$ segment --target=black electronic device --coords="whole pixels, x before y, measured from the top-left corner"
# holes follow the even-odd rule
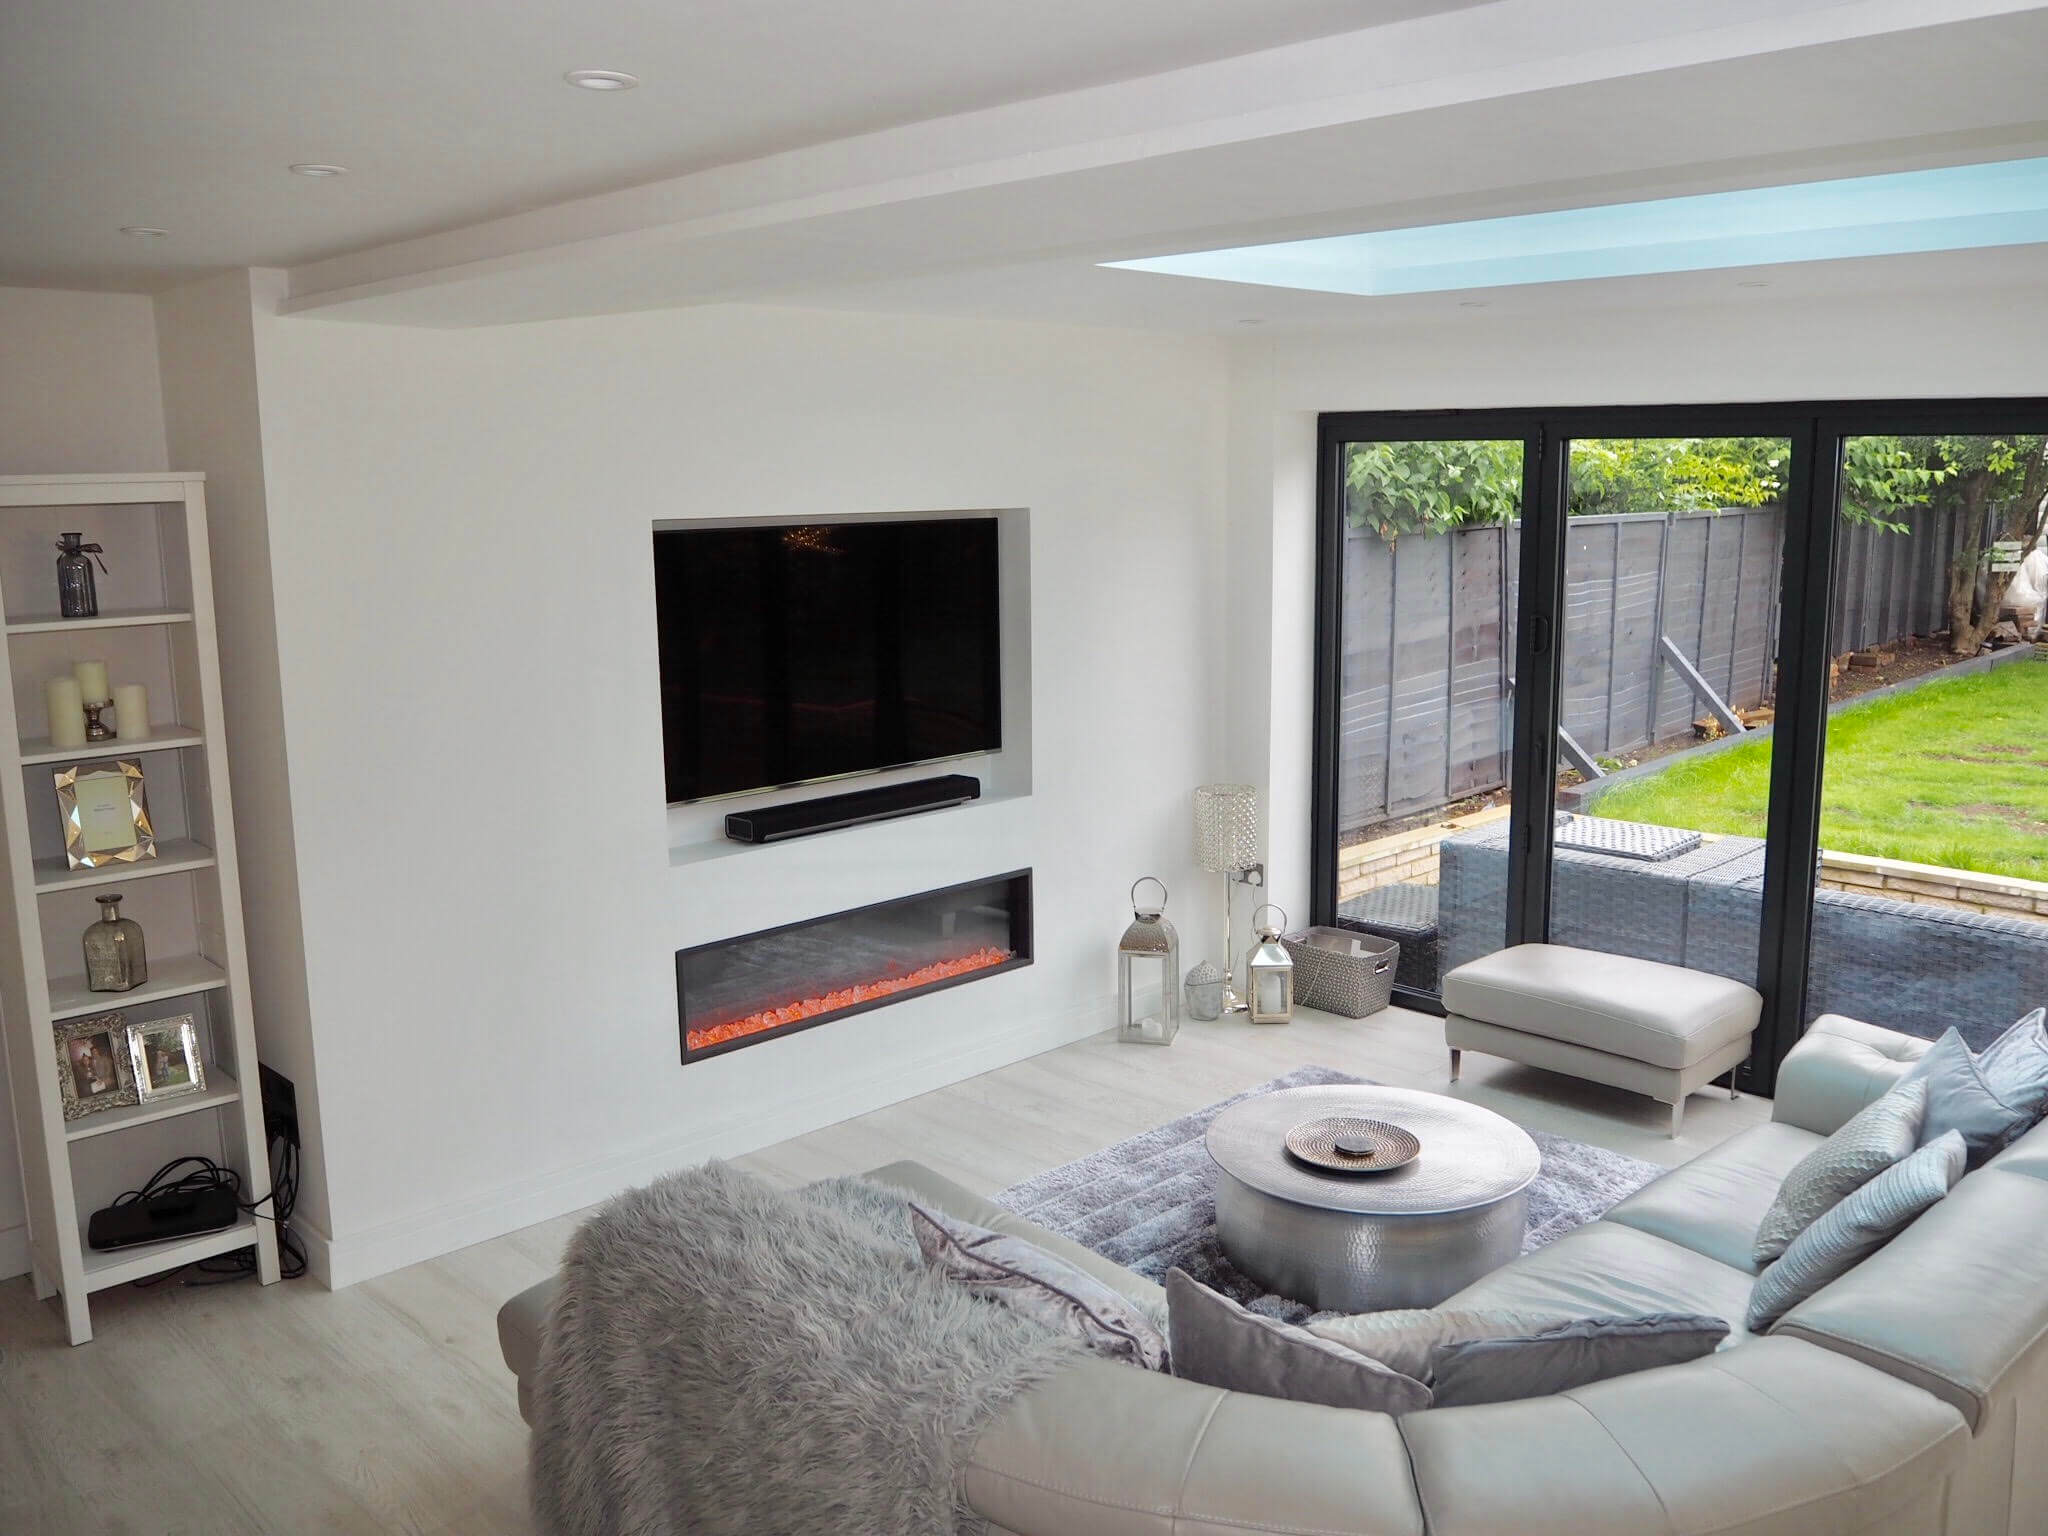
[[[987,515],[803,523],[710,524],[663,527],[652,533],[667,800],[674,803],[802,784],[1000,750],[1002,739],[998,518]]]
[[[732,840],[750,843],[774,842],[845,827],[886,820],[965,803],[980,798],[980,780],[968,775],[952,774],[728,814],[725,822],[726,836]]]
[[[88,1221],[87,1240],[89,1248],[103,1252],[227,1229],[235,1225],[240,1213],[235,1189],[223,1184],[197,1188],[171,1188],[95,1211]]]

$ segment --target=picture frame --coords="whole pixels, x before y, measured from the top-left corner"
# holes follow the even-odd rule
[[[205,1088],[204,1063],[197,1045],[196,1019],[191,1013],[127,1025],[126,1040],[134,1085],[141,1103],[147,1104],[200,1092]]]
[[[126,1015],[118,1011],[107,1014],[61,1021],[54,1029],[60,1096],[65,1120],[71,1121],[116,1108],[131,1107],[141,1102],[133,1074]]]
[[[148,807],[143,770],[140,763],[126,758],[79,763],[58,771],[54,777],[69,869],[97,869],[157,857],[157,845]]]

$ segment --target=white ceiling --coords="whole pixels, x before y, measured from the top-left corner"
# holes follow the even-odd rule
[[[287,266],[556,202],[908,123],[1083,88],[1477,3],[1467,0],[561,0],[4,0],[0,23],[0,283],[150,289],[223,266]],[[608,95],[572,89],[560,77],[569,68],[613,68],[642,76],[641,89]],[[341,162],[353,174],[324,183],[286,174],[288,163]],[[141,243],[118,233],[126,224],[167,228],[170,237]]]
[[[1310,294],[1099,269],[1104,259],[2048,152],[2038,61],[2048,56],[2048,7],[2011,0],[835,0],[469,0],[182,0],[5,0],[0,28],[0,282],[157,289],[224,265],[286,267],[287,310],[339,319],[453,327],[733,300],[1022,317],[1179,329],[1416,324],[1483,304],[1494,321],[1535,306],[1671,304],[1727,293],[1726,272],[1384,300]],[[2022,249],[1768,269],[1774,298],[1982,280],[2048,289],[2048,250]],[[600,96],[560,82],[576,66],[639,73],[641,90]],[[292,160],[340,161],[353,174],[323,183],[285,174]],[[144,245],[115,232],[133,222],[173,231]]]

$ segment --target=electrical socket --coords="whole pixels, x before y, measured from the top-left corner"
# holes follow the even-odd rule
[[[295,1089],[291,1081],[264,1064],[259,1063],[259,1076],[267,1139],[271,1142],[282,1140],[295,1150],[300,1147],[300,1132],[297,1114]]]

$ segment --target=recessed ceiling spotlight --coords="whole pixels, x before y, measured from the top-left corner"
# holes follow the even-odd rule
[[[169,231],[161,228],[145,226],[121,226],[119,232],[128,236],[141,239],[150,239],[168,237]]]
[[[292,174],[319,179],[333,178],[348,174],[348,168],[337,164],[325,163],[293,163],[288,168]]]
[[[621,91],[633,89],[641,83],[637,76],[617,71],[590,69],[577,69],[566,72],[563,78],[572,85],[592,91]]]
[[[1458,307],[1469,309],[1482,309],[1489,306],[1490,301],[1484,300],[1468,300],[1458,301]]]
[[[1242,326],[1261,326],[1264,322],[1263,317],[1244,317],[1237,320],[1237,323]]]
[[[1737,286],[1748,289],[1761,289],[1770,287],[1770,281],[1751,279],[1738,281]]]

